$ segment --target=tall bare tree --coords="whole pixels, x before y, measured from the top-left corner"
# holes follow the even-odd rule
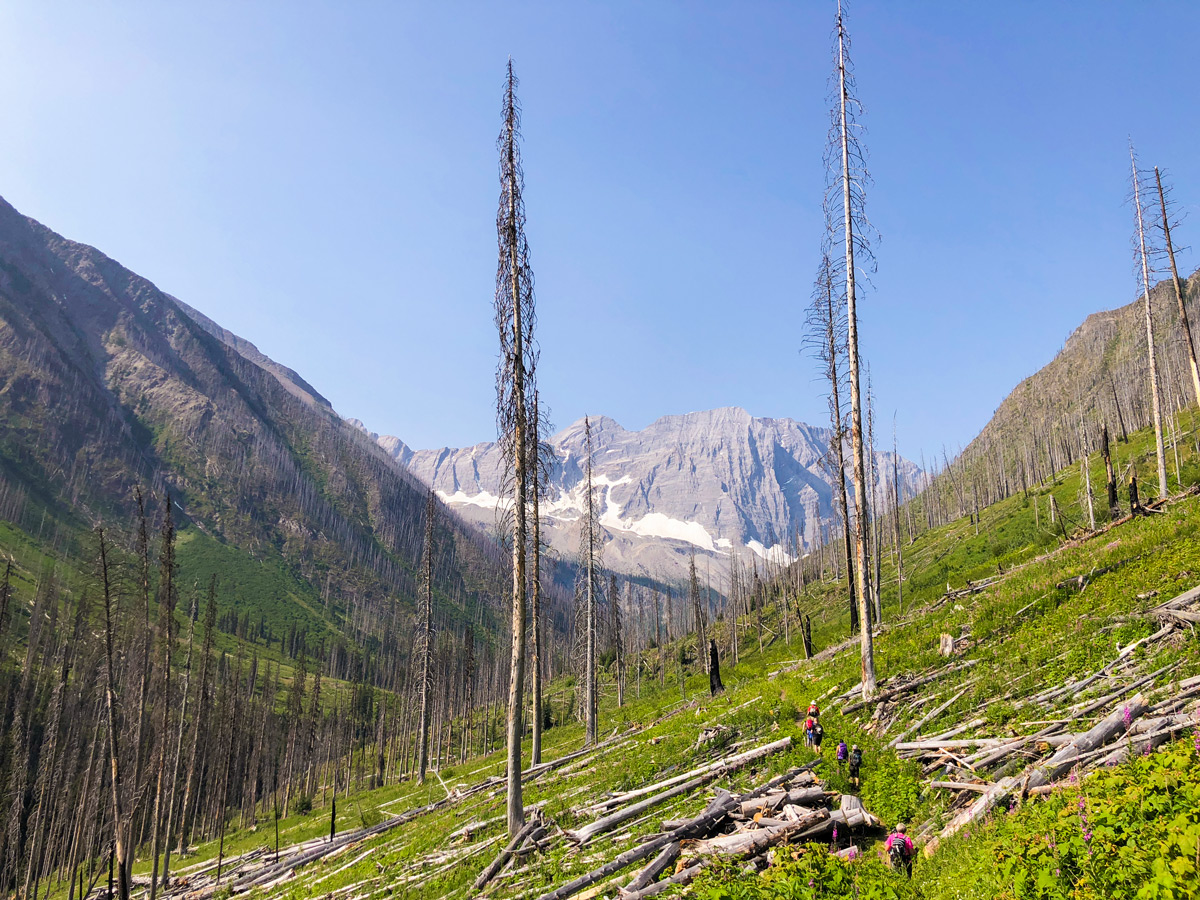
[[[1169,190],[1164,188],[1160,171],[1156,165],[1154,170],[1156,184],[1160,205],[1161,220],[1160,225],[1167,254],[1174,292],[1180,317],[1185,346],[1190,366],[1195,402],[1200,406],[1200,370],[1198,366],[1195,346],[1186,307],[1182,281],[1179,275],[1171,233],[1172,227],[1170,211],[1171,205],[1168,198]]]
[[[122,796],[123,786],[120,767],[116,657],[114,644],[117,614],[115,593],[109,556],[109,551],[103,529],[97,529],[97,535],[101,592],[104,611],[105,647],[105,683],[104,692],[110,771],[111,810],[113,823],[113,859],[117,874],[116,894],[122,900],[128,900],[131,886],[131,852],[129,828]]]
[[[1143,191],[1143,174],[1139,171],[1132,141],[1130,147],[1131,174],[1136,225],[1135,248],[1140,286],[1144,300],[1144,314],[1147,336],[1147,348],[1153,421],[1155,436],[1159,488],[1158,497],[1168,496],[1168,486],[1162,420],[1159,382],[1151,298],[1151,280],[1150,255],[1144,220]]]
[[[584,578],[585,629],[584,674],[585,742],[588,746],[598,741],[596,666],[597,592],[597,581],[600,576],[601,535],[594,493],[593,464],[593,449],[589,417],[585,417],[585,494],[580,539],[581,570]]]
[[[695,563],[695,552],[689,555],[689,579],[688,586],[694,621],[696,636],[697,661],[701,664],[703,671],[708,675],[710,668],[710,659],[708,654],[706,605],[702,600]]]
[[[430,706],[434,642],[432,593],[433,589],[433,555],[434,521],[436,513],[436,502],[432,488],[428,495],[425,514],[424,545],[421,562],[421,584],[416,639],[417,663],[419,670],[417,686],[419,694],[418,751],[418,784],[424,783],[429,761]]]
[[[903,547],[901,539],[900,516],[900,508],[904,500],[899,475],[899,460],[895,418],[894,415],[893,426],[892,488],[892,505],[894,537],[897,559],[897,616],[903,616]]]
[[[542,607],[540,501],[545,490],[548,486],[554,460],[553,448],[546,439],[549,431],[548,420],[542,417],[540,399],[536,388],[533,392],[531,435],[535,443],[534,452],[530,455],[531,471],[530,486],[532,533],[531,615],[532,645],[531,671],[532,677],[532,731],[531,764],[536,765],[541,762],[543,718],[544,667]]]
[[[152,870],[149,900],[154,900],[157,894],[160,850],[160,841],[163,837],[168,791],[174,793],[174,784],[167,781],[167,737],[170,731],[171,681],[174,611],[177,600],[175,582],[176,567],[174,542],[175,537],[170,494],[165,499],[165,517],[161,535],[159,591],[159,674],[161,685],[160,701],[162,705],[157,754],[155,762],[156,784],[151,842]]]
[[[854,570],[848,493],[846,486],[845,447],[845,424],[842,410],[841,393],[846,373],[841,365],[845,344],[845,310],[835,301],[834,268],[828,251],[823,251],[807,320],[806,342],[821,365],[823,374],[829,385],[828,402],[832,434],[827,463],[837,487],[839,509],[844,526],[842,534],[850,573]],[[857,586],[852,574],[848,577],[851,632],[858,628]]]
[[[868,237],[870,226],[865,214],[865,188],[869,178],[860,139],[860,104],[857,99],[844,12],[839,1],[836,23],[835,69],[835,90],[829,147],[826,160],[829,177],[826,195],[826,214],[830,244],[841,244],[844,249],[844,263],[840,272],[845,288],[847,316],[847,358],[851,408],[850,436],[855,507],[854,528],[856,590],[858,595],[863,698],[871,700],[876,689],[876,679],[869,605],[868,506],[858,331],[856,253],[860,262],[871,259]]]
[[[503,126],[498,139],[501,191],[497,218],[498,258],[495,315],[501,349],[497,372],[497,403],[499,436],[512,476],[512,645],[507,723],[507,820],[509,832],[515,834],[524,823],[521,781],[521,743],[523,735],[523,702],[526,650],[527,589],[528,447],[530,439],[528,409],[535,383],[537,353],[534,341],[534,284],[525,232],[524,184],[519,145],[521,112],[516,96],[517,79],[509,59],[503,101]]]

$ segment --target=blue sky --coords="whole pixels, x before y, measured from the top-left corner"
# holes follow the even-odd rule
[[[813,364],[800,354],[804,314],[817,261],[833,2],[227,3],[7,3],[0,7],[0,196],[66,236],[94,245],[299,371],[344,413],[420,448],[493,439],[495,210],[498,194],[495,154],[504,64],[511,53],[522,83],[529,242],[537,280],[542,393],[560,427],[589,412],[638,429],[661,415],[728,405],[825,424],[827,413]],[[897,415],[902,452],[914,458],[967,443],[1018,381],[1049,360],[1085,314],[1134,300],[1126,153],[1131,135],[1144,162],[1168,169],[1187,220],[1178,241],[1200,245],[1200,129],[1195,110],[1198,3],[929,3],[856,0],[849,14],[874,183],[867,208],[879,232],[878,271],[860,307],[863,351],[872,365],[881,420]],[[1185,250],[1180,262],[1190,272],[1200,255]]]

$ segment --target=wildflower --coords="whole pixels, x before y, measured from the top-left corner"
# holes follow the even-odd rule
[[[1131,723],[1132,719],[1132,713],[1130,708],[1127,704],[1123,709],[1123,720],[1126,728],[1128,729]]]

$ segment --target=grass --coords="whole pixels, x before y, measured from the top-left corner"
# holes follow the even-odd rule
[[[969,718],[986,703],[985,735],[1016,733],[1056,712],[1017,702],[1047,685],[1091,673],[1157,626],[1141,614],[1151,606],[1200,583],[1200,498],[1191,497],[1090,540],[1065,542],[1084,520],[1078,463],[1054,480],[983,510],[978,523],[965,518],[919,535],[905,551],[904,615],[896,597],[894,561],[884,556],[884,630],[875,641],[876,663],[881,680],[944,665],[937,649],[941,633],[970,636],[963,656],[978,663],[924,689],[939,702],[966,687],[965,695],[922,729],[927,734]],[[748,746],[791,735],[794,747],[694,793],[662,804],[643,820],[578,849],[561,840],[491,890],[498,896],[535,895],[599,864],[659,828],[660,820],[696,815],[717,787],[742,791],[813,757],[800,740],[797,716],[810,699],[849,690],[860,678],[857,648],[769,677],[800,654],[798,635],[789,643],[782,637],[781,606],[770,603],[764,623],[775,636],[759,654],[752,628],[746,630],[739,665],[722,667],[727,693],[709,699],[706,676],[691,663],[680,688],[677,643],[645,652],[640,697],[630,676],[627,705],[617,709],[610,678],[603,692],[601,729],[604,736],[665,719],[624,741],[617,740],[582,765],[572,764],[527,784],[524,799],[566,829],[591,819],[578,810],[608,792],[633,788],[676,774],[724,753],[735,743]],[[913,883],[886,870],[869,847],[864,859],[849,864],[834,860],[822,849],[789,849],[769,876],[748,878],[735,866],[717,868],[691,890],[697,897],[763,897],[1102,897],[1035,887],[1045,870],[1030,868],[1034,888],[1013,894],[1026,853],[1077,797],[1064,797],[999,817],[949,841],[932,860],[919,862]],[[292,882],[252,895],[263,900],[321,895],[356,885],[353,894],[422,898],[464,895],[477,874],[492,858],[504,830],[502,784],[305,868]],[[948,799],[926,788],[915,763],[897,758],[884,743],[916,718],[911,714],[885,737],[875,735],[868,708],[848,716],[825,702],[826,755],[841,737],[865,747],[862,799],[884,822],[944,822]],[[504,773],[504,753],[499,751],[442,769],[422,787],[408,781],[373,790],[362,780],[337,805],[339,831],[429,803],[450,789]],[[1121,809],[1139,781],[1161,777],[1167,793],[1194,789],[1196,765],[1183,747],[1106,772],[1095,802]],[[844,583],[810,584],[799,604],[812,615],[817,651],[845,639],[848,629]],[[1190,813],[1170,810],[1184,824],[1156,830],[1145,821],[1120,848],[1157,879],[1164,841],[1176,840],[1182,854],[1197,849]],[[329,798],[317,793],[311,814],[290,816],[279,822],[281,846],[329,833]],[[1183,632],[1178,641],[1154,648],[1146,669],[1177,663],[1171,679],[1200,673],[1194,637]],[[263,815],[249,828],[232,819],[225,843],[226,856],[274,844],[274,822]],[[583,728],[572,722],[546,731],[543,759],[554,759],[583,745]],[[1006,578],[981,592],[915,616],[945,591],[1004,570]],[[1151,472],[1152,436],[1141,432],[1117,447],[1121,462]],[[217,841],[197,846],[177,867],[216,857]],[[1200,473],[1191,445],[1181,446],[1183,482]],[[716,722],[728,728],[714,745],[697,742],[703,728]],[[831,790],[849,790],[844,779],[824,763],[820,770]],[[1057,586],[1071,577],[1102,570],[1081,590]],[[447,836],[472,821],[489,822],[452,845]],[[1047,523],[1050,495],[1066,518],[1066,528]],[[730,622],[716,622],[713,636],[726,647]],[[572,688],[569,680],[552,683],[548,693],[561,697]],[[1103,489],[1099,459],[1091,459],[1093,484]],[[668,660],[666,684],[659,684],[657,666]],[[448,850],[476,853],[446,862]],[[215,552],[199,542],[192,551]]]

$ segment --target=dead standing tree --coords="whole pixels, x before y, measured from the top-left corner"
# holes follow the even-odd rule
[[[855,85],[842,6],[839,1],[836,23],[834,89],[830,135],[825,158],[827,175],[825,206],[828,245],[844,247],[844,262],[834,270],[844,285],[846,301],[848,375],[851,406],[850,434],[855,510],[853,526],[855,550],[855,578],[859,612],[863,697],[869,700],[877,689],[869,606],[868,563],[868,509],[858,334],[857,299],[859,264],[873,262],[868,236],[873,232],[865,213],[865,188],[869,180],[860,139],[861,106],[855,95]]]
[[[710,660],[707,650],[708,646],[707,637],[707,615],[701,600],[701,595],[695,565],[695,555],[693,551],[689,558],[689,598],[691,602],[696,636],[696,652],[697,660],[707,675],[710,670]]]
[[[849,571],[853,572],[853,553],[849,522],[850,518],[845,466],[845,425],[841,402],[845,371],[841,364],[845,346],[845,321],[843,308],[835,302],[833,266],[828,252],[823,252],[807,320],[806,342],[821,365],[823,375],[829,385],[828,401],[832,434],[829,451],[825,462],[837,486],[839,507],[843,525],[843,536]],[[855,579],[852,574],[848,577],[851,633],[858,629],[858,609]]]
[[[597,505],[595,505],[590,420],[585,416],[585,493],[580,538],[580,571],[585,580],[583,593],[585,606],[584,663],[584,690],[585,746],[594,745],[598,740],[596,668],[597,590],[600,573],[600,554],[602,547]]]
[[[1136,226],[1135,241],[1135,253],[1139,283],[1144,299],[1144,313],[1147,337],[1147,348],[1153,421],[1156,445],[1157,472],[1159,481],[1159,497],[1167,497],[1168,490],[1158,374],[1151,297],[1150,293],[1151,283],[1150,252],[1148,247],[1144,218],[1143,195],[1143,173],[1139,172],[1132,142],[1130,146],[1131,175],[1133,190],[1132,200],[1134,206]]]
[[[532,730],[531,765],[541,764],[544,693],[543,676],[544,665],[541,575],[541,554],[540,501],[548,485],[555,458],[553,448],[548,439],[550,429],[549,420],[542,417],[540,400],[536,387],[533,392],[531,429],[530,433],[534,443],[534,451],[530,456],[530,484],[532,535],[531,611],[532,647],[531,669],[532,681]]]
[[[433,585],[433,530],[436,507],[434,494],[431,488],[428,495],[425,516],[424,545],[421,562],[421,590],[419,602],[416,641],[416,662],[420,666],[418,678],[419,705],[418,742],[418,784],[424,784],[429,758],[430,699],[434,642],[432,593]]]
[[[1191,372],[1195,402],[1200,406],[1200,369],[1197,362],[1196,352],[1185,302],[1183,284],[1179,276],[1171,234],[1171,204],[1168,198],[1169,190],[1164,188],[1160,171],[1156,165],[1154,170],[1161,215],[1160,228],[1168,259],[1174,292],[1180,316],[1182,332]]]
[[[515,93],[517,84],[511,60],[508,64],[503,106],[503,125],[498,141],[501,190],[497,217],[498,261],[495,301],[495,321],[501,342],[497,373],[497,414],[499,438],[511,474],[512,552],[512,646],[507,724],[507,821],[510,834],[516,834],[524,822],[521,782],[521,742],[523,735],[523,694],[525,666],[527,577],[527,512],[529,420],[528,407],[534,387],[537,353],[533,338],[535,317],[533,277],[525,233],[524,185],[519,146],[520,132],[520,110]]]
[[[113,827],[112,859],[116,869],[116,892],[120,900],[129,900],[131,885],[131,866],[129,824],[123,802],[119,744],[117,680],[114,641],[117,614],[115,594],[109,558],[109,551],[103,529],[97,529],[99,576],[104,613],[105,661],[104,701],[108,739],[109,763],[109,781]]]

